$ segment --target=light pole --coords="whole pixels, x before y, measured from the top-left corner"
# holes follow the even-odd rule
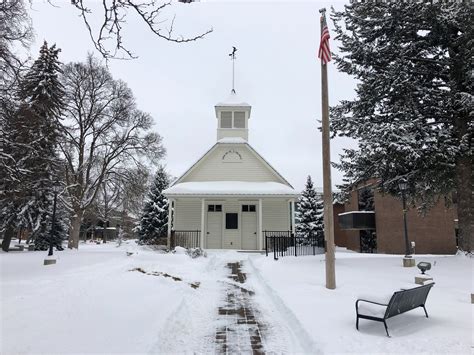
[[[409,244],[407,226],[407,219],[406,215],[407,211],[406,206],[406,193],[408,186],[407,180],[405,178],[401,178],[398,183],[399,189],[401,192],[403,208],[404,233],[405,243],[405,248],[404,266],[414,266],[414,260],[405,260],[406,259],[410,259],[412,258],[411,251]]]
[[[53,204],[53,211],[51,228],[49,242],[49,250],[47,259],[45,259],[45,265],[52,264],[56,263],[55,262],[54,258],[52,258],[53,254],[54,240],[55,236],[54,236],[56,220],[56,218],[57,196],[60,190],[60,186],[59,181],[56,181],[53,186],[54,199]]]

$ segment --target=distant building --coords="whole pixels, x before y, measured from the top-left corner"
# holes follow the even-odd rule
[[[348,201],[344,203],[338,203],[334,204],[335,228],[335,244],[355,251],[394,254],[405,254],[405,246],[402,203],[400,199],[390,195],[384,195],[376,191],[370,184],[353,190]],[[443,201],[439,201],[436,205],[429,209],[425,215],[421,215],[414,207],[407,210],[407,218],[408,240],[415,243],[414,253],[422,254],[453,254],[457,251],[456,232],[456,226],[457,216],[455,207],[447,208]]]

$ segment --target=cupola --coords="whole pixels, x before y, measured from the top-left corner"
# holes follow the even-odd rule
[[[216,104],[215,107],[216,117],[218,122],[217,133],[217,140],[230,137],[238,137],[242,138],[246,141],[248,141],[248,121],[250,117],[251,110],[251,106],[247,103],[239,98],[233,89],[230,95],[225,101]]]

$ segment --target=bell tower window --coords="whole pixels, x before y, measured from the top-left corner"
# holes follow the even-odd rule
[[[220,124],[220,128],[235,129],[244,129],[246,125],[245,120],[245,112],[241,111],[222,111],[221,114]]]
[[[225,111],[221,112],[221,128],[232,128],[232,112],[230,111]]]
[[[237,111],[235,112],[234,113],[234,123],[233,127],[236,128],[245,128],[245,112]]]

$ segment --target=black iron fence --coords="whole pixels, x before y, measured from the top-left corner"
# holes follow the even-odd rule
[[[304,237],[295,236],[291,231],[264,231],[266,256],[272,253],[276,261],[280,257],[294,255],[292,256],[315,255],[323,253],[325,245],[324,241],[324,237],[322,233]]]
[[[171,233],[170,245],[172,249],[177,246],[188,248],[195,248],[200,247],[200,240],[201,230],[172,230]]]

